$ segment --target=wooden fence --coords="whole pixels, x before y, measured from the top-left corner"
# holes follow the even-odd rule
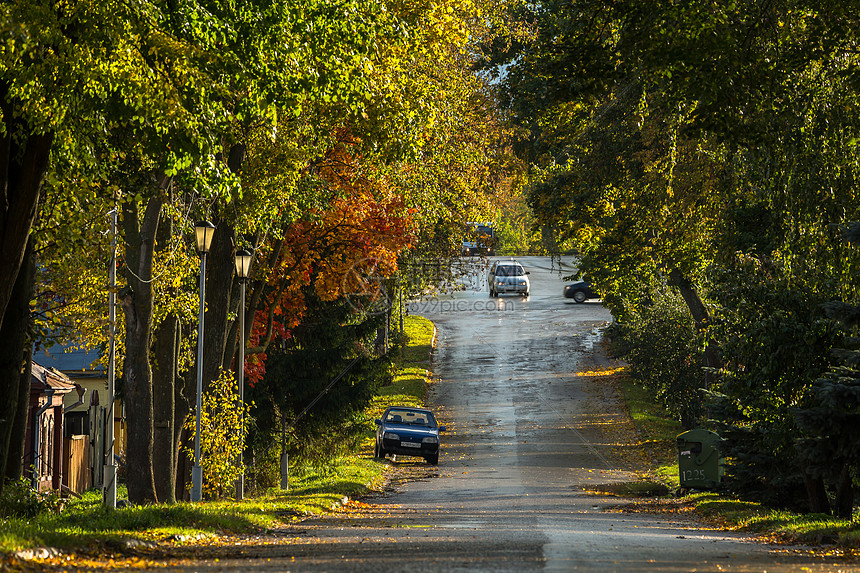
[[[74,492],[80,494],[92,487],[92,473],[90,459],[90,441],[88,435],[75,435],[70,438],[64,438],[64,451],[65,469],[63,481],[64,485]]]

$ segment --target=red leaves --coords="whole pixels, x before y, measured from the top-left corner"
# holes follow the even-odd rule
[[[256,317],[251,346],[268,335],[269,309],[281,330],[273,332],[274,338],[288,338],[290,329],[302,322],[306,310],[305,289],[312,286],[320,298],[328,301],[355,294],[367,294],[369,288],[378,288],[380,280],[396,272],[398,252],[412,244],[413,211],[408,210],[402,198],[392,193],[383,179],[372,179],[364,173],[361,158],[353,155],[355,142],[347,130],[337,134],[340,143],[332,148],[321,162],[315,165],[313,175],[324,182],[332,195],[326,207],[310,210],[284,230],[279,260],[269,274],[267,309]],[[252,386],[264,373],[265,354],[257,354],[246,365],[246,373]]]

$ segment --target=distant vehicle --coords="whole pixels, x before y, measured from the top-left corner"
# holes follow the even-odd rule
[[[600,295],[595,292],[590,282],[586,280],[574,282],[564,287],[564,296],[567,298],[571,298],[577,303],[583,303],[588,299],[593,299],[600,298]]]
[[[509,261],[503,261],[499,260],[492,263],[488,275],[488,287],[490,296],[495,297],[505,293],[511,293],[528,296],[530,289],[529,274],[519,262],[511,260]]]
[[[465,255],[476,255],[485,254],[492,257],[495,253],[495,247],[496,241],[493,226],[489,223],[476,223],[472,222],[468,224],[471,228],[467,237],[463,240],[462,247],[462,253]]]
[[[383,458],[388,454],[422,457],[430,464],[434,465],[438,464],[440,444],[439,435],[447,429],[443,426],[439,426],[432,412],[428,409],[402,406],[390,406],[385,411],[381,419],[375,420],[377,427],[374,457]]]

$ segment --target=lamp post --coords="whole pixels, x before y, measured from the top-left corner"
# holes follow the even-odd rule
[[[195,457],[192,469],[192,483],[190,498],[192,502],[202,501],[202,476],[200,444],[202,400],[203,347],[205,292],[206,255],[210,248],[215,229],[214,225],[208,221],[201,221],[195,224],[195,230],[197,249],[201,259],[200,269],[199,303],[197,365],[196,413],[195,441],[194,445],[195,451]]]
[[[116,288],[117,210],[115,207],[111,214],[111,256],[109,274],[109,342],[108,383],[108,403],[105,429],[106,435],[105,442],[105,463],[102,493],[104,506],[112,509],[116,509],[117,493],[116,482],[117,468],[114,456],[114,416],[115,394],[115,354],[116,318]]]
[[[239,404],[242,409],[241,420],[242,433],[244,430],[244,377],[245,355],[245,284],[250,272],[250,268],[253,258],[253,253],[244,248],[235,253],[235,266],[240,285],[239,326],[239,337],[238,386]],[[236,487],[236,500],[242,500],[244,495],[244,472],[242,471],[237,478]],[[244,439],[238,455],[238,468],[242,470]]]

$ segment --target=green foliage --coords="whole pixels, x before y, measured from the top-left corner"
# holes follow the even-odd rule
[[[671,412],[686,430],[695,426],[703,411],[701,390],[704,385],[704,374],[702,370],[702,346],[701,339],[680,297],[669,292],[654,292],[654,304],[641,306],[638,312],[620,326],[624,343],[623,358],[630,364],[630,375],[644,385],[661,405]]]
[[[58,512],[61,507],[61,501],[58,493],[53,491],[45,492],[38,492],[33,488],[31,480],[23,477],[16,481],[5,483],[0,491],[0,517],[32,518],[42,514]]]
[[[488,36],[487,24],[497,11],[470,0],[414,5],[388,0],[284,3],[187,1],[176,4],[147,0],[120,6],[105,0],[66,5],[47,0],[13,1],[2,5],[3,29],[10,40],[0,49],[0,95],[3,99],[3,125],[16,141],[43,132],[53,137],[52,163],[47,174],[38,235],[46,306],[41,309],[39,335],[90,348],[104,347],[107,336],[104,283],[109,252],[106,214],[120,204],[142,210],[153,198],[165,203],[155,249],[143,250],[141,265],[120,256],[119,269],[132,283],[153,256],[153,286],[155,309],[140,316],[145,331],[172,313],[186,330],[194,328],[197,258],[189,247],[189,222],[197,218],[218,218],[219,233],[230,234],[225,244],[252,243],[272,259],[257,269],[260,289],[248,296],[254,305],[295,284],[295,275],[305,269],[289,269],[280,280],[271,272],[278,259],[300,259],[299,247],[276,243],[294,221],[322,219],[333,197],[364,209],[356,190],[367,188],[398,206],[398,218],[413,227],[395,234],[406,244],[414,232],[429,255],[451,252],[452,230],[465,220],[491,218],[495,211],[492,199],[513,167],[505,139],[507,132],[487,84],[473,71],[477,43]],[[149,351],[126,339],[120,320],[118,370],[126,355],[148,356]],[[227,305],[210,304],[208,324],[229,328]],[[119,231],[119,245],[132,245],[124,254],[147,242],[128,227]],[[235,286],[226,280],[207,285],[212,304]],[[317,266],[338,261],[348,248],[335,242]],[[179,372],[187,370],[194,353],[188,345],[179,348]],[[351,379],[366,369],[363,361],[344,382],[349,389],[363,388]],[[379,246],[372,238],[361,237],[362,257]],[[235,148],[247,153],[245,163],[233,157]],[[129,460],[150,449],[133,446]],[[366,400],[364,389],[357,393],[357,405]],[[224,261],[210,261],[210,274]],[[207,361],[224,350],[206,351]],[[328,443],[307,450],[327,451]],[[145,411],[129,402],[130,411]]]
[[[257,428],[258,445],[268,447],[263,438],[277,436],[288,426],[288,450],[292,460],[294,455],[308,463],[320,463],[354,449],[357,444],[365,422],[363,411],[371,399],[390,364],[390,358],[384,354],[375,358],[373,348],[378,329],[384,322],[385,314],[372,315],[355,311],[356,298],[341,297],[333,301],[323,301],[311,287],[305,293],[308,310],[302,322],[278,348],[270,350],[265,378],[250,391],[256,405],[253,411]],[[341,372],[344,376],[326,392],[326,388]],[[296,418],[312,405],[301,418]]]
[[[550,253],[542,241],[542,236],[533,215],[523,202],[522,208],[515,211],[504,211],[495,226],[495,233],[498,245],[497,253],[503,255],[520,256],[528,254],[533,255],[542,255]]]
[[[728,462],[726,472],[730,488],[743,497],[756,499],[771,505],[802,508],[806,502],[795,443],[799,431],[791,411],[809,399],[812,382],[827,369],[827,355],[840,334],[833,322],[826,319],[820,309],[824,297],[811,288],[791,279],[786,268],[780,265],[761,266],[755,259],[740,259],[732,276],[747,276],[744,282],[715,279],[722,287],[719,296],[722,306],[714,336],[720,341],[724,362],[709,405],[710,413],[727,445]],[[757,272],[750,272],[750,265],[757,267]]]
[[[860,467],[860,381],[859,372],[853,368],[843,366],[835,368],[813,385],[812,392],[813,396],[808,407],[794,410],[801,428],[808,437],[799,440],[799,447],[813,475],[822,475],[831,479],[838,475],[845,465],[854,468]]]
[[[799,453],[808,474],[833,484],[836,491],[836,516],[850,518],[852,514],[856,483],[860,469],[860,368],[860,354],[856,338],[845,338],[845,347],[834,349],[834,355],[839,361],[812,385],[811,394],[802,406],[792,410],[803,434],[797,441]],[[830,303],[823,306],[829,317],[839,321],[851,331],[856,332],[857,325],[858,307],[842,303]]]
[[[203,472],[203,494],[208,499],[222,499],[235,495],[235,482],[246,469],[237,465],[238,458],[243,449],[248,431],[248,422],[253,403],[240,404],[233,372],[222,372],[219,377],[202,396],[203,407],[200,416],[201,437],[200,442],[201,458],[200,462]],[[190,433],[189,443],[182,450],[193,460],[195,455],[194,442],[196,431],[196,414],[190,413],[183,427]]]
[[[715,522],[720,528],[729,525],[740,530],[768,534],[778,534],[782,538],[801,543],[820,544],[826,539],[846,547],[856,547],[859,532],[856,512],[853,518],[839,519],[819,514],[801,515],[781,509],[768,508],[757,502],[741,500],[718,493],[699,493],[690,495],[683,499],[684,504],[693,503],[695,513]],[[664,482],[678,484],[677,446],[674,438],[681,431],[678,424],[667,419],[665,411],[650,398],[650,394],[633,380],[622,378],[621,382],[624,390],[625,402],[643,438],[651,444],[650,451],[657,464],[656,472]],[[666,501],[670,505],[675,506],[676,501]]]
[[[640,319],[647,305],[661,306],[657,297],[675,296],[642,287],[668,276],[680,290],[700,332],[687,332],[690,340],[699,339],[711,369],[705,376],[720,375],[710,410],[730,446],[729,479],[739,492],[775,504],[802,506],[806,498],[795,441],[801,435],[790,409],[807,404],[813,383],[827,367],[828,352],[839,335],[817,308],[827,300],[856,300],[860,255],[839,242],[839,230],[860,215],[857,187],[860,165],[856,136],[860,123],[856,57],[845,57],[857,40],[856,17],[847,6],[783,3],[735,3],[704,10],[694,3],[621,4],[573,3],[549,0],[530,5],[514,15],[533,33],[528,42],[514,36],[492,63],[508,62],[500,94],[519,130],[518,153],[531,167],[529,201],[541,226],[555,231],[559,245],[571,241],[581,255],[581,267],[604,293],[604,303],[625,327],[668,339],[664,344],[680,349],[682,343]],[[658,376],[665,365],[636,357]]]

